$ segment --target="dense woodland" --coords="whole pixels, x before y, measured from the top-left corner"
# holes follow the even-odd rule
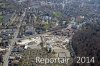
[[[85,64],[87,63],[83,64],[73,64],[72,66],[100,66],[100,22],[99,21],[97,22],[92,22],[84,24],[82,28],[76,33],[75,34],[73,37],[72,41],[72,45],[74,50],[76,54],[76,56],[83,57],[91,57],[89,58],[94,57],[95,59],[95,63]],[[76,61],[74,62],[76,63]]]

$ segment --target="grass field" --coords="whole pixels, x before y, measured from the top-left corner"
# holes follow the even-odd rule
[[[0,24],[2,22],[4,17],[1,15],[0,16]]]

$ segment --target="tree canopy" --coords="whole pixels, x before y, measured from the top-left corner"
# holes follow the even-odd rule
[[[76,56],[83,57],[91,57],[89,58],[94,57],[95,59],[95,61],[94,65],[96,66],[100,66],[100,23],[98,22],[90,22],[92,23],[88,23],[84,24],[82,28],[80,28],[82,29],[75,33],[75,34],[72,39],[72,45],[75,52]],[[82,64],[80,65],[79,63],[79,66],[91,66],[94,64],[89,63],[91,64]],[[72,65],[75,66],[75,64]]]

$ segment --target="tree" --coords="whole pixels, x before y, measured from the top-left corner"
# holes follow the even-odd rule
[[[82,28],[80,28],[82,29],[75,33],[75,34],[72,39],[72,46],[75,52],[76,56],[83,57],[91,57],[89,58],[94,57],[95,59],[95,63],[85,64],[87,63],[83,64],[80,65],[79,63],[79,66],[90,66],[95,65],[96,66],[100,66],[100,23],[98,22],[90,22],[92,23],[88,23],[84,24]],[[75,64],[71,65],[74,66],[75,66]]]

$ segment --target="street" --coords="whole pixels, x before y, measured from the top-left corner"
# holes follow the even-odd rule
[[[15,44],[17,37],[19,33],[22,22],[23,19],[25,15],[25,12],[24,12],[21,17],[22,18],[19,18],[20,23],[19,24],[17,27],[17,29],[14,34],[14,37],[11,41],[11,45],[10,43],[9,49],[5,55],[4,54],[3,61],[4,61],[3,66],[8,66],[9,61],[9,57],[13,48],[14,43]],[[14,21],[17,19],[13,20]],[[12,21],[11,23],[13,23]]]

